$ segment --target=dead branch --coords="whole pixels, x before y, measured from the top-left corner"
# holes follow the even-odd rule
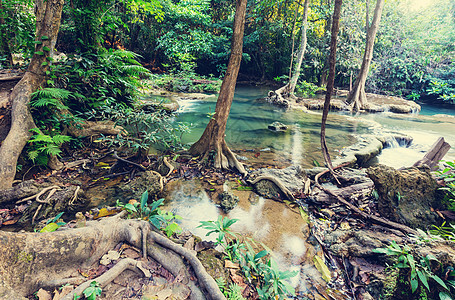
[[[145,171],[146,171],[146,168],[141,165],[136,163],[119,157],[117,153],[117,151],[114,151],[113,155],[116,159],[126,163],[129,164],[133,165],[139,168],[140,170]]]
[[[375,223],[396,229],[408,234],[417,234],[417,231],[405,225],[401,224],[373,215],[368,214],[362,211],[357,207],[356,207],[347,201],[341,196],[336,194],[330,190],[325,188],[320,184],[318,180],[321,176],[330,171],[326,170],[316,175],[315,179],[315,183],[318,188],[322,190],[329,195],[333,197],[339,202],[343,204],[366,220],[369,220]],[[342,166],[338,166],[334,169],[340,168]]]

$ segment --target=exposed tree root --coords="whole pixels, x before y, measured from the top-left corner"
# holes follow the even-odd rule
[[[174,166],[171,164],[169,162],[167,158],[167,157],[164,156],[163,159],[163,163],[166,167],[170,168],[169,169],[168,173],[163,177],[168,177],[172,172],[174,170]]]
[[[16,202],[16,204],[19,204],[25,202],[29,200],[35,199],[37,202],[42,203],[43,203],[40,199],[39,197],[43,195],[45,193],[50,190],[53,190],[52,194],[49,194],[45,201],[47,201],[57,189],[60,189],[60,187],[55,185],[53,186],[43,188],[39,193],[38,193],[29,197],[22,199]]]
[[[362,211],[357,207],[353,205],[347,201],[341,196],[336,194],[330,190],[323,187],[319,182],[319,178],[330,170],[326,170],[316,175],[315,179],[315,183],[318,188],[322,190],[329,195],[333,197],[339,202],[343,204],[353,211],[358,214],[363,218],[371,221],[374,223],[398,230],[407,234],[417,234],[417,231],[405,225],[401,224],[373,215],[368,214]],[[334,168],[334,170],[341,167],[341,165]]]
[[[3,250],[0,254],[0,273],[4,282],[0,289],[0,295],[7,289],[14,290],[22,296],[30,295],[41,287],[49,287],[57,282],[61,283],[66,278],[72,282],[83,277],[74,275],[78,268],[84,269],[88,268],[98,261],[107,251],[112,249],[120,242],[127,242],[132,245],[139,248],[145,245],[143,236],[146,236],[146,250],[148,255],[154,259],[175,276],[184,277],[183,281],[192,291],[192,299],[201,299],[205,298],[199,287],[191,279],[182,257],[189,263],[197,277],[199,284],[211,299],[225,299],[213,278],[209,276],[200,262],[193,253],[156,232],[152,231],[151,225],[145,221],[131,220],[123,220],[116,216],[96,221],[88,221],[86,227],[71,229],[49,233],[14,233],[0,231],[0,246]],[[118,266],[119,271],[132,266],[128,261]],[[112,272],[106,275],[107,280],[120,272]],[[99,283],[101,278],[96,279]]]
[[[89,287],[91,282],[95,281],[100,284],[100,287],[104,287],[111,282],[116,278],[124,271],[128,269],[137,272],[143,272],[144,269],[139,265],[143,263],[130,258],[126,258],[121,260],[113,267],[100,276],[92,280],[89,280],[81,284],[76,288],[64,297],[63,296],[62,300],[73,300],[75,296],[81,296],[84,290]],[[149,278],[151,275],[149,271],[145,269],[144,275]]]
[[[262,180],[268,180],[272,182],[281,190],[282,194],[286,196],[287,199],[293,202],[295,201],[295,197],[293,195],[282,183],[279,179],[272,176],[260,176],[249,182],[251,185],[255,185],[257,183]]]

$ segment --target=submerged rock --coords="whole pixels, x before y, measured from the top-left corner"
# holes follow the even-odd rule
[[[220,202],[220,206],[223,210],[226,214],[227,213],[235,207],[239,201],[239,197],[238,197],[231,193],[227,191],[223,191],[219,196]]]
[[[287,126],[282,123],[276,121],[269,125],[268,124],[268,129],[274,131],[279,132],[283,132],[287,130],[288,128]]]
[[[408,225],[413,228],[420,228],[425,229],[435,223],[437,218],[436,214],[430,210],[438,206],[437,190],[438,186],[435,180],[432,176],[428,167],[410,168],[399,170],[383,165],[377,165],[368,169],[367,173],[374,183],[379,196],[378,203],[378,209],[380,214],[384,217],[390,220]]]

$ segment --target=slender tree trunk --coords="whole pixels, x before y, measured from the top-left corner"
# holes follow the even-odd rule
[[[1,49],[3,53],[7,56],[7,61],[9,66],[12,67],[13,65],[12,54],[9,46],[7,34],[4,29],[6,25],[6,23],[3,16],[4,15],[3,4],[3,0],[0,0],[0,29],[1,27],[0,36],[1,40],[0,42],[2,49]]]
[[[1,145],[0,150],[0,190],[11,187],[16,173],[17,160],[31,134],[29,130],[36,127],[28,106],[32,92],[34,92],[44,83],[49,64],[47,57],[51,57],[55,44],[60,24],[62,11],[64,0],[36,0],[36,39],[43,44],[36,44],[35,53],[24,76],[14,88],[10,97],[12,101],[11,124],[10,130],[6,138]]]
[[[291,56],[289,71],[289,79],[291,78],[292,74],[294,57],[295,43],[295,34],[297,19],[298,12],[300,5],[300,0],[296,6],[293,23],[292,36]]]
[[[310,0],[305,0],[301,32],[301,41],[299,47],[299,51],[297,55],[296,62],[291,76],[290,77],[289,83],[278,89],[273,92],[268,93],[275,96],[276,103],[286,103],[287,106],[289,103],[285,98],[293,97],[297,82],[300,75],[300,70],[303,60],[306,49],[307,43],[307,34],[308,22],[307,24],[308,9]],[[292,60],[291,62],[291,70],[292,68]]]
[[[236,82],[242,58],[244,28],[247,0],[237,0],[236,5],[236,11],[234,19],[234,26],[231,49],[231,53],[227,69],[220,91],[215,110],[215,114],[210,121],[200,139],[190,148],[190,152],[194,155],[202,155],[202,160],[209,157],[212,152],[214,154],[213,163],[216,168],[221,168],[225,169],[232,168],[236,168],[240,173],[245,174],[246,172],[243,166],[236,158],[227,145],[224,138],[228,118],[231,106],[233,100]]]
[[[324,105],[322,118],[321,125],[321,146],[326,165],[327,165],[332,174],[333,170],[332,164],[328,150],[325,134],[326,124],[328,114],[330,105],[331,95],[333,91],[334,86],[335,72],[336,58],[337,36],[339,29],[339,22],[342,4],[342,0],[335,0],[335,4],[332,22],[332,29],[330,49],[329,64],[329,73],[327,85]]]
[[[300,75],[300,71],[307,45],[307,35],[308,23],[307,18],[308,20],[308,12],[309,4],[310,0],[305,0],[304,5],[302,32],[301,41],[298,54],[297,56],[297,60],[294,72],[290,80],[289,87],[289,95],[293,95],[295,90],[298,79]]]
[[[366,96],[365,87],[366,80],[371,62],[373,56],[373,52],[374,42],[379,25],[382,13],[384,6],[384,0],[377,0],[373,18],[372,22],[368,29],[367,33],[366,46],[365,50],[362,64],[355,82],[353,88],[348,95],[347,102],[353,105],[353,110],[359,110],[364,108],[367,104],[367,100]],[[368,28],[368,19],[366,25]]]

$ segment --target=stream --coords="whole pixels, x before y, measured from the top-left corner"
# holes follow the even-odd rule
[[[231,227],[233,231],[267,245],[273,252],[273,256],[283,270],[300,270],[300,275],[293,278],[291,283],[302,294],[310,295],[315,293],[315,285],[320,286],[327,290],[324,280],[313,264],[313,257],[318,254],[323,258],[319,244],[311,241],[309,225],[299,214],[282,203],[260,197],[250,191],[230,190],[241,199],[238,206],[227,214],[223,213],[209,197],[198,180],[184,181],[169,182],[166,208],[183,217],[181,227],[207,240],[214,240],[215,236],[205,237],[206,231],[198,226],[200,221],[216,220],[219,215],[240,220]],[[239,86],[236,91],[227,126],[226,140],[231,149],[236,150],[238,155],[242,157],[242,151],[258,153],[261,159],[275,166],[300,165],[306,169],[323,162],[320,147],[320,112],[305,112],[296,110],[284,111],[260,100],[268,91],[268,87],[245,87]],[[329,113],[326,133],[328,146],[334,159],[342,148],[354,144],[358,135],[367,134],[381,135],[385,133],[399,133],[413,137],[413,142],[406,147],[393,142],[376,158],[376,162],[396,167],[409,166],[422,157],[439,136],[443,136],[449,144],[455,147],[455,111],[445,110],[440,111],[433,107],[427,109],[423,106],[422,113],[418,115],[399,115],[391,113],[348,115],[336,112]],[[181,100],[178,121],[192,123],[192,132],[183,136],[183,143],[193,143],[200,137],[215,109],[216,96],[211,96],[203,100]],[[275,121],[282,122],[290,128],[285,132],[272,132],[266,127]],[[444,159],[455,160],[455,151],[453,147]],[[249,157],[244,163],[251,162]]]

